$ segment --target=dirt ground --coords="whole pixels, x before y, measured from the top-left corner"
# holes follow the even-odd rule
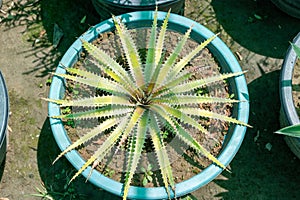
[[[3,0],[3,6],[0,15],[0,68],[5,78],[8,87],[10,102],[9,137],[7,157],[0,170],[0,198],[12,200],[35,199],[43,199],[39,197],[35,197],[31,194],[39,194],[39,190],[49,199],[61,200],[70,199],[120,199],[96,188],[82,178],[78,179],[67,185],[75,170],[64,158],[59,160],[55,165],[51,164],[58,154],[59,150],[53,138],[47,117],[47,104],[39,98],[47,96],[49,87],[47,83],[50,77],[49,72],[54,71],[61,57],[74,40],[91,26],[100,22],[103,18],[96,13],[90,1],[74,0]],[[192,193],[190,197],[194,199],[231,199],[267,200],[272,199],[300,199],[300,193],[298,189],[300,182],[300,162],[288,148],[283,137],[274,133],[279,127],[279,117],[280,103],[278,91],[280,68],[289,42],[300,30],[300,20],[290,17],[276,8],[269,0],[241,0],[237,1],[223,0],[186,0],[184,15],[206,26],[221,37],[237,57],[243,70],[247,70],[246,78],[249,90],[251,111],[249,123],[254,127],[246,132],[246,136],[240,150],[230,165],[231,173],[224,172],[209,184]],[[55,24],[59,26],[64,35],[57,47],[53,47],[53,33]]]

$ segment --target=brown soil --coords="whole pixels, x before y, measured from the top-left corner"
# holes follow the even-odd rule
[[[202,156],[197,155],[179,140],[169,135],[165,141],[168,148],[173,174],[175,178],[175,182],[180,182],[189,178],[200,172],[203,168],[211,164],[211,161]],[[229,126],[227,122],[211,119],[202,119],[198,122],[208,129],[210,134],[206,135],[192,128],[187,128],[195,139],[216,157],[221,149],[223,140]],[[122,181],[125,169],[126,151],[120,149],[116,155],[113,149],[110,155],[105,158],[98,167],[97,170],[117,181]],[[212,76],[221,73],[218,64],[208,49],[205,49],[191,61],[187,67],[193,69],[195,66],[199,68],[191,79],[198,79]],[[146,144],[144,152],[140,161],[140,166],[138,166],[134,180],[132,184],[142,186],[142,180],[144,175],[141,171],[141,167],[146,168],[151,163],[154,172],[153,177],[153,182],[149,182],[145,187],[161,186],[159,168],[149,140]],[[126,62],[123,56],[123,51],[120,47],[118,37],[112,32],[99,35],[101,36],[92,43],[94,44],[124,65]],[[99,123],[97,119],[92,120],[76,121],[69,123],[65,123],[65,127],[72,141],[75,141],[91,128]],[[66,98],[69,99],[97,95],[95,89],[84,86],[80,86],[72,81],[68,81],[68,92]],[[224,82],[218,82],[201,89],[202,95],[216,96],[225,98],[231,96],[228,92],[228,85]],[[85,147],[79,149],[80,154],[86,161],[91,156],[104,141],[108,135],[102,134],[101,135],[85,145]],[[199,104],[199,107],[229,116],[231,113],[231,105],[227,103],[219,104]],[[83,68],[97,73],[101,73],[91,60],[90,56],[82,52],[81,57],[74,67]],[[165,45],[168,50],[174,49],[180,38],[180,34],[174,32],[168,31]],[[139,38],[136,42],[140,48],[144,47],[145,40],[139,36],[149,37],[149,30],[143,29],[131,31],[133,38]],[[192,49],[196,47],[197,43],[190,39],[180,56],[186,55]],[[76,94],[73,93],[76,89]]]

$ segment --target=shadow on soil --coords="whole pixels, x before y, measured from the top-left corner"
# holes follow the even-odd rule
[[[81,200],[88,199],[92,200],[105,199],[119,199],[119,198],[109,193],[99,189],[90,183],[85,181],[84,177],[79,177],[73,181],[69,185],[69,181],[76,172],[75,168],[72,166],[70,164],[64,156],[53,165],[52,164],[53,160],[59,155],[60,151],[53,137],[49,121],[50,120],[46,119],[40,134],[38,145],[37,157],[40,176],[44,184],[46,191],[44,193],[52,197],[56,200],[67,199]]]
[[[50,57],[54,62],[50,64],[51,68],[50,70],[53,71],[57,66],[59,61],[70,45],[82,34],[92,26],[100,22],[101,18],[96,12],[91,2],[92,1],[72,0],[74,1],[64,0],[44,0],[40,2],[41,14],[41,21],[46,32],[48,41],[50,41],[52,46],[50,53]],[[63,34],[62,38],[58,42],[56,48],[56,35],[55,26],[59,27],[59,31]],[[41,72],[42,76],[47,74],[48,70],[47,65],[50,63],[46,61]]]
[[[240,0],[229,4],[227,0],[212,0],[211,4],[216,14],[216,17],[218,21],[229,35],[238,43],[242,46],[254,52],[268,57],[279,58],[283,58],[289,43],[298,32],[300,29],[300,20],[289,16],[281,11],[268,0]]]
[[[32,47],[21,53],[28,57],[34,57],[34,67],[24,74],[34,74],[38,77],[42,77],[46,76],[56,68],[60,59],[67,49],[76,39],[80,35],[90,27],[100,22],[101,18],[96,12],[91,2],[92,1],[72,0],[73,1],[65,0],[20,0],[11,5],[3,5],[4,8],[9,15],[3,19],[1,23],[3,23],[7,29],[11,29],[17,26],[25,26],[22,39],[32,44]],[[62,39],[52,39],[57,37],[59,34],[63,34]],[[57,32],[53,30],[55,26],[59,27]]]
[[[223,175],[229,180],[215,180],[215,182],[229,192],[219,194],[218,196],[224,199],[239,199],[243,196],[243,199],[295,199],[300,196],[299,186],[300,180],[300,167],[299,169],[300,160],[295,157],[285,143],[282,136],[274,134],[274,131],[278,130],[279,126],[279,112],[280,106],[278,89],[279,71],[275,71],[268,74],[263,75],[248,85],[250,98],[251,113],[249,123],[255,128],[248,129],[242,146],[235,158],[230,165],[232,173],[231,174],[224,172]],[[265,146],[272,147],[268,150]]]
[[[5,157],[2,163],[0,163],[0,181],[1,181],[4,171],[6,158],[5,160]]]

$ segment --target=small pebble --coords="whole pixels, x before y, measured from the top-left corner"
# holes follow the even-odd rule
[[[272,144],[271,143],[267,143],[265,146],[265,148],[269,151],[271,151],[272,147]]]

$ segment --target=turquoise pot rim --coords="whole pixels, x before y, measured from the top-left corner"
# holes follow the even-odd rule
[[[78,59],[81,48],[81,38],[91,42],[100,33],[113,30],[114,24],[111,18],[96,25],[86,32],[72,44],[65,54],[56,70],[57,73],[65,73],[63,66],[72,66]],[[221,173],[222,169],[212,163],[200,173],[187,180],[176,184],[176,196],[178,197],[191,192],[205,185],[211,181]],[[210,30],[195,21],[179,15],[171,13],[168,27],[176,31],[185,32],[189,27],[193,25],[191,36],[194,40],[202,41],[214,35]],[[246,127],[238,125],[234,125],[233,131],[227,138],[226,144],[222,151],[217,158],[226,166],[231,162],[241,145],[246,131]],[[241,72],[241,67],[230,50],[218,36],[208,47],[222,66],[233,72]],[[242,101],[235,107],[237,119],[247,123],[249,115],[248,90],[246,81],[244,75],[242,75],[234,78],[233,83],[235,96]],[[131,186],[128,194],[128,198],[139,199],[167,199],[168,196],[164,187],[145,188],[143,187]],[[94,170],[89,180],[93,184],[118,196],[122,196],[122,192],[123,184],[109,178]],[[154,11],[140,11],[124,14],[118,16],[130,27],[144,26],[148,22],[150,25],[154,15]],[[71,144],[61,121],[62,120],[50,118],[51,128],[56,141],[60,149],[63,150]],[[58,99],[62,97],[64,92],[64,81],[58,77],[54,77],[50,89],[49,98]],[[76,150],[74,150],[65,155],[71,164],[78,170],[85,162]],[[52,103],[49,103],[49,116],[60,115],[60,107]],[[164,12],[158,12],[158,21],[162,21],[167,14]],[[87,177],[91,168],[89,166],[82,174]],[[170,196],[174,197],[173,192]]]

